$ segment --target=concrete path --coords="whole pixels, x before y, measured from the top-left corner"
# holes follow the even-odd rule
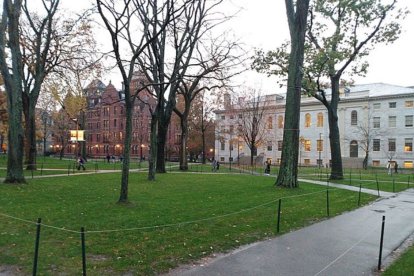
[[[226,255],[214,259],[204,264],[185,269],[174,270],[168,275],[224,275],[228,276],[235,275],[239,276],[246,275],[279,275],[283,276],[310,275],[333,275],[337,276],[346,275],[374,275],[378,264],[382,217],[385,216],[385,232],[384,237],[383,260],[409,236],[414,232],[414,190],[410,189],[390,197],[383,198],[369,205],[333,218],[287,234],[265,241],[246,246]]]
[[[355,186],[352,186],[343,184],[329,183],[329,187],[334,187],[342,189],[349,190],[357,192],[359,191],[359,187]],[[303,182],[320,185],[325,186],[327,185],[326,182],[304,179],[298,179],[299,182]],[[361,188],[361,192],[373,195],[378,195],[378,191],[373,189]],[[380,198],[381,197],[390,197],[396,194],[394,194],[394,193],[379,191]]]

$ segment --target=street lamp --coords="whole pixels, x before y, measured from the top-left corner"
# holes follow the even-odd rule
[[[141,144],[140,147],[140,163],[142,161],[143,157],[143,150],[144,144]]]

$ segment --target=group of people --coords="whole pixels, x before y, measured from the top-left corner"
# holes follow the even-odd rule
[[[109,153],[106,157],[107,162],[110,163],[110,162],[115,163],[116,161],[116,159],[114,155],[110,156]],[[123,157],[121,154],[119,157],[119,162],[123,162]]]
[[[213,158],[212,163],[212,171],[215,172],[219,170],[220,165],[219,161],[218,161]]]

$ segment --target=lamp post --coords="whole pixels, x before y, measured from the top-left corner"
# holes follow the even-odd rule
[[[322,164],[321,159],[322,143],[322,133],[319,133],[319,137],[318,150],[319,156],[318,163],[318,167],[320,170],[321,166],[321,162]]]

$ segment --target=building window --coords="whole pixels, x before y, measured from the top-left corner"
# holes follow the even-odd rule
[[[107,129],[109,126],[109,121],[108,120],[104,120],[103,123],[105,129]]]
[[[323,127],[324,121],[323,113],[321,112],[320,111],[317,115],[317,127]]]
[[[272,151],[272,141],[268,141],[267,144],[267,151]]]
[[[225,116],[223,114],[221,117],[222,120],[225,120]]]
[[[380,117],[373,117],[373,128],[380,128]]]
[[[414,101],[410,100],[411,101],[405,101],[405,107],[408,108],[414,107]]]
[[[304,159],[304,165],[310,165],[310,159]]]
[[[374,103],[373,106],[374,110],[378,110],[381,109],[381,103]]]
[[[224,157],[220,157],[220,161],[223,162],[225,161],[225,158]]]
[[[380,151],[380,139],[373,139],[373,151]]]
[[[308,113],[306,113],[305,116],[305,123],[304,127],[307,128],[309,128],[311,125],[311,115]]]
[[[317,142],[317,151],[319,152],[323,151],[323,140],[318,139]]]
[[[225,148],[225,143],[223,142],[221,142],[221,150],[223,150],[224,152]]]
[[[243,114],[238,114],[238,118],[241,119],[243,118]]]
[[[388,139],[388,151],[391,152],[395,152],[396,148],[396,140],[394,139]]]
[[[351,125],[357,125],[358,117],[357,111],[353,110],[351,113]]]
[[[305,139],[304,142],[304,150],[307,152],[311,151],[311,141],[307,139]]]
[[[374,167],[379,167],[380,165],[380,161],[378,160],[374,160],[373,159],[372,164]]]
[[[114,119],[113,124],[114,122],[113,126],[116,127],[117,125],[117,119]]]
[[[230,134],[233,134],[234,132],[234,125],[230,125],[229,130]]]
[[[267,122],[267,128],[269,129],[273,129],[273,122],[272,117],[268,117]]]
[[[105,107],[104,110],[104,116],[108,116],[109,114],[109,107]]]
[[[396,126],[396,116],[389,116],[389,127],[391,128],[395,128]]]
[[[351,140],[350,147],[350,157],[358,157],[358,142],[354,140],[352,142]]]
[[[282,129],[284,126],[284,119],[282,115],[279,115],[278,118],[278,128]]]
[[[407,152],[412,152],[413,146],[413,139],[411,138],[405,138],[405,142],[404,151]]]
[[[278,149],[278,151],[282,151],[283,146],[283,142],[284,141],[281,140],[277,141]]]
[[[396,102],[389,102],[389,108],[396,108]]]
[[[234,119],[234,115],[230,115],[230,119]]]
[[[406,115],[405,118],[405,127],[413,127],[413,115]]]
[[[413,161],[404,161],[404,168],[412,169],[413,167]]]
[[[113,109],[113,114],[116,115],[117,113],[117,109],[116,105]]]

